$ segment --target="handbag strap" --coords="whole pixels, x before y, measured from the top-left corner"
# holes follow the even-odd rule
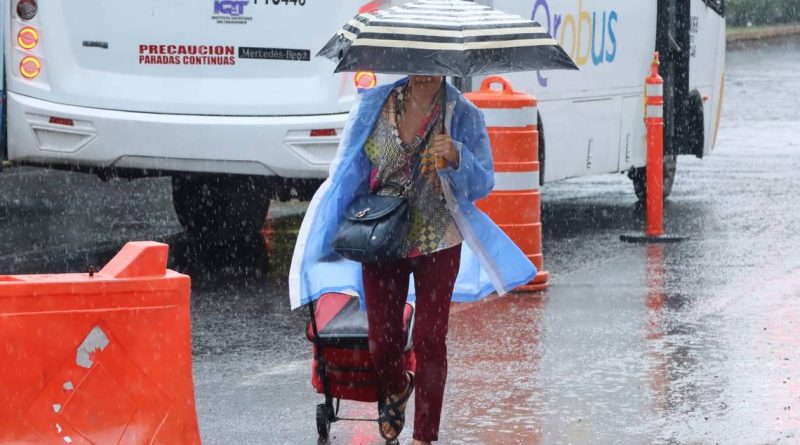
[[[404,197],[412,189],[421,176],[421,163],[422,151],[429,145],[431,138],[435,131],[436,126],[435,123],[428,128],[426,136],[420,144],[416,147],[412,163],[415,167],[409,180],[405,187]]]
[[[411,162],[414,167],[410,178],[403,184],[393,181],[384,182],[381,188],[392,188],[398,190],[401,196],[407,196],[421,176],[421,163],[422,151],[428,146],[433,135],[437,131],[438,123],[432,122],[426,132],[425,138],[414,148],[414,153]],[[445,106],[444,99],[441,103],[440,115],[442,132],[444,132]],[[443,97],[447,96],[443,88],[437,95],[441,94]],[[397,101],[396,95],[393,100],[395,100],[395,108],[400,105]]]

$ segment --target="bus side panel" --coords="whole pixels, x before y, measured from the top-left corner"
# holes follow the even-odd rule
[[[548,180],[600,174],[618,171],[618,152],[614,151],[612,157],[603,151],[609,147],[619,147],[619,111],[621,107],[620,97],[614,97],[579,101],[567,100],[555,100],[547,103],[546,112],[542,111],[543,125],[545,129],[547,171]],[[571,135],[569,148],[575,148],[568,151],[559,143],[566,135]]]
[[[608,95],[621,88],[643,88],[644,80],[649,69],[655,44],[656,6],[654,2],[625,2],[617,0],[494,0],[495,7],[539,22],[560,44],[579,67],[580,71],[546,71],[509,74],[511,78],[523,80],[525,87],[535,90],[541,100],[557,97],[581,95],[585,97]]]
[[[546,135],[546,181],[618,171],[631,165],[619,162],[630,151],[628,159],[644,161],[644,124],[638,117],[643,106],[644,81],[649,69],[655,45],[656,17],[656,2],[626,2],[615,0],[495,0],[493,7],[538,21],[556,39],[579,66],[580,71],[552,71],[515,73],[507,75],[516,89],[531,93],[537,97]],[[641,102],[620,99],[639,95]],[[636,121],[622,123],[622,117]],[[592,162],[586,162],[591,154]]]
[[[644,117],[644,109],[641,95],[632,95],[621,98],[621,102],[620,138],[619,171],[624,171],[634,167],[646,164],[646,154],[643,148],[646,144],[645,139],[645,128],[642,124]]]
[[[726,26],[724,21],[722,21],[718,31],[718,45],[716,58],[717,62],[714,70],[716,74],[715,78],[713,102],[712,101],[710,117],[708,124],[709,131],[707,133],[706,143],[704,153],[708,155],[715,147],[717,134],[720,125],[721,113],[724,100],[724,90],[726,58]]]
[[[170,114],[243,116],[295,116],[343,113],[348,112],[356,93],[351,74],[332,74],[335,65],[332,61],[314,56],[335,32],[358,12],[365,0],[308,0],[304,2],[273,2],[190,0],[150,1],[120,1],[69,0],[65,1],[39,1],[38,12],[30,21],[21,21],[10,7],[9,33],[13,36],[23,27],[30,26],[40,31],[41,39],[34,49],[24,51],[12,37],[6,53],[8,65],[17,66],[23,57],[33,55],[41,60],[41,73],[34,79],[26,79],[15,70],[10,70],[7,77],[9,91],[58,104],[123,111]]]

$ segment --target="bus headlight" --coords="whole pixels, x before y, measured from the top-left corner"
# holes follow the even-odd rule
[[[22,59],[19,66],[20,74],[27,79],[34,79],[40,74],[41,70],[41,63],[36,57],[32,56],[27,56]]]

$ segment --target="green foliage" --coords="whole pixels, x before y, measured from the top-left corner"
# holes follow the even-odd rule
[[[727,20],[728,26],[767,25],[771,25],[785,23],[793,23],[800,22],[800,0],[727,0],[726,4]]]

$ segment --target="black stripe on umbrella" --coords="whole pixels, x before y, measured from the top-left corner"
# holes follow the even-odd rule
[[[390,21],[375,19],[365,23],[358,24],[358,27],[348,24],[342,28],[348,28],[360,32],[362,28],[366,26],[386,28],[394,28],[407,29],[410,24],[412,29],[429,30],[436,30],[456,32],[499,29],[496,24],[481,22],[479,24],[467,25],[462,25],[455,29],[452,25],[429,23],[417,20],[406,22]],[[511,22],[503,22],[503,27],[500,29],[529,28],[536,22],[526,20]]]
[[[362,47],[351,47],[348,52],[353,51],[353,56],[342,60],[337,68],[337,72],[369,71],[413,75],[438,75],[458,77],[464,77],[524,71],[531,71],[530,66],[536,66],[538,70],[561,69],[575,65],[566,53],[553,52],[548,46],[533,47],[510,48],[499,51],[490,49],[469,51],[467,56],[455,59],[444,50],[406,49],[401,57],[385,57],[386,48],[365,46]]]
[[[353,20],[344,26],[342,31],[349,31],[355,34],[366,32],[376,33],[385,32],[430,35],[438,35],[454,37],[460,37],[474,35],[497,35],[522,31],[531,32],[546,33],[546,31],[534,22],[528,21],[500,22],[495,23],[483,21],[472,24],[463,24],[456,28],[436,22],[427,22],[423,20],[415,20],[413,23],[381,20],[374,20],[367,22]]]
[[[552,41],[547,33],[523,33],[519,32],[500,35],[481,35],[469,37],[457,38],[444,37],[432,35],[411,35],[403,33],[392,34],[388,33],[379,33],[363,32],[359,34],[359,39],[374,39],[392,41],[419,42],[425,42],[433,44],[444,44],[443,49],[453,49],[455,44],[463,44],[475,42],[508,42],[515,43],[521,40],[538,39],[544,42],[551,43]],[[430,49],[436,49],[432,47]]]
[[[420,21],[438,23],[451,29],[460,29],[461,26],[478,25],[488,23],[500,26],[523,23],[531,23],[528,20],[513,16],[455,16],[447,14],[378,14],[367,18],[371,21],[403,23],[414,25]]]

